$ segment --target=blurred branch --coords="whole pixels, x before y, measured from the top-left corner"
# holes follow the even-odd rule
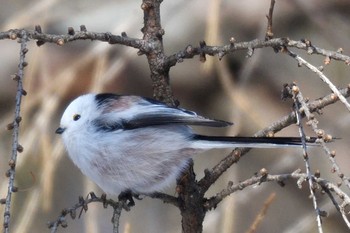
[[[14,181],[16,173],[17,153],[23,151],[23,147],[19,143],[19,126],[22,119],[20,114],[21,106],[22,96],[27,94],[23,88],[24,69],[27,65],[27,62],[25,60],[25,54],[28,52],[27,45],[28,38],[25,30],[20,32],[21,35],[20,57],[18,68],[18,73],[13,75],[13,80],[17,82],[17,90],[15,104],[15,108],[14,121],[8,125],[8,129],[13,129],[12,149],[12,153],[11,158],[9,162],[10,169],[5,173],[9,178],[8,190],[6,200],[1,201],[3,202],[5,201],[4,220],[3,226],[5,231],[2,231],[6,233],[10,232],[11,206],[12,197],[12,193],[18,191],[18,188],[14,186]]]
[[[259,225],[265,217],[268,209],[272,203],[275,199],[276,197],[276,193],[271,193],[270,195],[264,203],[264,205],[262,209],[260,211],[256,217],[254,221],[247,232],[248,233],[255,233],[257,230]]]

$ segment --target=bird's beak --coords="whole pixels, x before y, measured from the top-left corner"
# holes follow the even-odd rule
[[[65,128],[60,127],[56,129],[55,133],[58,134],[62,134],[65,130]]]

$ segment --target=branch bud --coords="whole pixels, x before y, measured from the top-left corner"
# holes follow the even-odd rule
[[[60,38],[56,41],[56,43],[57,45],[62,46],[63,46],[65,42],[64,43],[64,39]]]

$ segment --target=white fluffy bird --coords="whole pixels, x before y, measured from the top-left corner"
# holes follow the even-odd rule
[[[198,153],[215,148],[229,148],[242,147],[259,148],[295,146],[301,146],[301,139],[297,137],[258,138],[254,137],[217,137],[198,135],[193,132],[189,125],[196,125],[214,127],[222,127],[231,125],[232,123],[204,118],[193,112],[182,109],[170,107],[152,99],[135,96],[116,95],[108,94],[87,94],[79,97],[72,101],[66,109],[61,119],[60,126],[55,132],[62,135],[63,141],[70,157],[75,164],[82,172],[99,186],[107,194],[117,195],[122,192],[145,193],[150,193],[163,190],[173,182],[186,167],[190,158]],[[312,138],[309,142],[313,143],[316,138]]]

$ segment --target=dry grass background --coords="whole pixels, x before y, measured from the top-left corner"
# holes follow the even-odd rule
[[[54,132],[64,108],[72,98],[87,92],[112,92],[152,96],[148,65],[145,56],[137,56],[134,49],[100,42],[78,41],[60,47],[53,44],[46,44],[38,48],[34,42],[30,43],[27,58],[29,65],[25,70],[24,87],[28,93],[23,102],[22,109],[23,123],[20,129],[20,141],[25,151],[19,155],[16,183],[20,190],[15,196],[12,217],[12,232],[49,232],[45,223],[56,218],[62,208],[70,206],[77,202],[79,195],[85,195],[92,190],[101,195],[100,190],[86,179],[67,157],[60,139]],[[202,115],[235,122],[235,126],[225,130],[198,129],[199,133],[211,134],[250,135],[288,113],[291,109],[291,102],[281,102],[280,91],[284,83],[297,82],[304,96],[314,99],[330,93],[329,88],[312,73],[304,68],[298,68],[296,62],[284,54],[275,54],[271,48],[257,50],[252,58],[246,59],[246,50],[227,56],[220,63],[217,58],[208,58],[207,63],[200,63],[198,58],[183,61],[171,70],[171,81],[175,95],[183,107],[196,111]],[[183,49],[189,44],[196,44],[203,39],[209,44],[227,44],[230,37],[234,36],[238,42],[264,37],[269,1],[249,0],[245,1],[205,0],[179,1],[164,1],[162,5],[162,25],[165,30],[164,41],[166,54],[171,54]],[[142,18],[141,1],[111,0],[92,1],[42,0],[20,1],[2,0],[0,11],[1,32],[13,28],[32,28],[39,23],[45,32],[65,34],[69,25],[77,29],[83,23],[89,31],[120,33],[124,31],[131,37],[141,37]],[[244,232],[249,228],[264,202],[272,192],[276,192],[276,197],[257,232],[316,232],[315,216],[306,184],[303,190],[299,190],[292,181],[284,188],[271,183],[236,193],[223,202],[216,210],[208,213],[204,225],[204,232]],[[292,39],[308,38],[319,47],[332,50],[342,47],[345,54],[350,54],[349,38],[350,4],[347,0],[329,1],[277,0],[274,16],[274,32],[276,37],[288,37]],[[300,151],[296,149],[278,150],[253,150],[229,170],[208,193],[213,194],[226,186],[228,179],[235,182],[247,178],[264,166],[272,173],[289,173],[304,166]],[[122,214],[121,229],[125,232],[181,232],[179,212],[171,206],[147,198],[137,202],[135,208]],[[0,126],[3,130],[13,115],[15,84],[9,76],[17,71],[19,45],[13,41],[3,40],[0,44],[1,51],[0,58]],[[320,122],[319,127],[343,139],[329,146],[337,150],[337,159],[344,173],[349,175],[349,114],[341,103],[325,108],[323,116],[317,116]],[[100,204],[92,204],[80,220],[68,220],[68,227],[59,232],[111,232],[112,226],[110,222],[113,210],[104,210]],[[345,232],[345,226],[327,197],[319,196],[320,206],[331,215],[324,220],[324,232]],[[340,62],[333,61],[325,68],[325,73],[338,87],[345,87],[349,82],[349,67]],[[321,169],[321,175],[331,180],[337,181],[336,177],[330,173],[331,167],[325,154],[319,149],[313,149],[310,154],[313,169]],[[220,150],[195,157],[195,172],[202,177],[204,168],[211,167],[228,153]],[[11,132],[0,130],[0,175],[5,173],[10,154]],[[294,50],[316,66],[323,65],[324,58]],[[291,126],[278,135],[298,135],[298,128]],[[6,194],[7,178],[1,177],[0,197]],[[176,192],[173,187],[168,193]]]

